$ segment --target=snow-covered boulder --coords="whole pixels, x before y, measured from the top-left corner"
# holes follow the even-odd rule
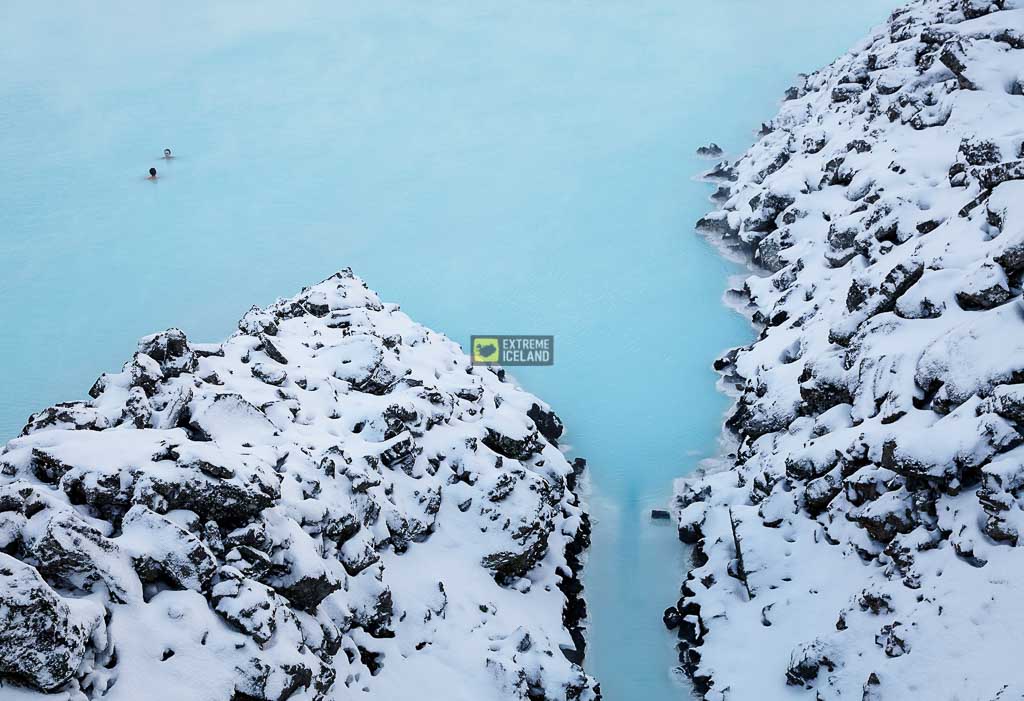
[[[59,690],[68,699],[258,701],[434,698],[596,700],[596,682],[582,670],[580,554],[588,541],[589,523],[575,491],[583,461],[570,464],[556,445],[562,424],[544,403],[490,369],[473,367],[457,344],[415,323],[345,270],[289,299],[246,313],[235,334],[221,344],[193,344],[177,328],[146,337],[120,373],[104,374],[93,386],[90,399],[40,411],[0,453],[0,683],[26,697]]]
[[[729,352],[715,365],[740,394],[728,423],[737,441],[730,465],[679,481],[675,505],[681,539],[695,544],[692,568],[665,620],[679,631],[680,663],[705,699],[791,699],[1018,698],[1024,678],[1012,656],[1024,619],[1024,451],[1024,308],[1020,303],[1024,262],[1024,1],[914,0],[834,64],[802,79],[757,142],[735,162],[719,166],[711,179],[729,182],[714,198],[722,207],[699,222],[697,230],[750,256],[761,270],[742,285],[749,313],[762,330],[756,343]]]
[[[94,632],[102,628],[102,608],[89,602],[69,601],[58,595],[44,580],[36,569],[0,552],[0,632],[0,674],[9,675],[14,681],[24,683],[43,691],[54,691],[73,679],[83,664]]]

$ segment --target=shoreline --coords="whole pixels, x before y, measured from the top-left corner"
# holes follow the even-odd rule
[[[1020,77],[1014,78],[1024,44],[1015,29],[1024,3],[911,1],[831,64],[799,79],[752,147],[704,175],[724,184],[711,199],[717,206],[697,223],[698,232],[728,259],[741,258],[749,271],[740,289],[731,282],[722,302],[748,318],[757,336],[751,344],[727,350],[715,362],[719,388],[733,401],[723,424],[723,452],[676,481],[673,508],[681,540],[694,546],[681,598],[664,613],[667,627],[678,630],[680,663],[701,698],[784,698],[792,686],[816,691],[818,699],[936,697],[957,692],[993,699],[1022,686],[997,660],[1018,599],[1020,503],[1024,459],[1018,354],[1024,250],[1018,223],[1024,149],[1020,139]],[[955,659],[963,677],[942,686],[934,666],[914,666],[912,661]],[[983,626],[966,612],[981,599],[994,602]]]
[[[388,698],[436,695],[454,683],[483,699],[514,692],[541,701],[599,701],[599,685],[582,669],[586,607],[581,576],[590,530],[580,482],[586,461],[568,461],[557,443],[564,426],[548,405],[496,371],[474,368],[458,344],[410,319],[346,269],[293,296],[245,313],[232,336],[217,344],[193,343],[177,328],[144,337],[121,373],[103,373],[84,401],[62,403],[34,413],[20,436],[0,447],[0,606],[11,629],[25,628],[29,637],[0,640],[2,680],[39,693],[117,688],[134,696],[215,694],[264,701],[313,701],[360,690]]]

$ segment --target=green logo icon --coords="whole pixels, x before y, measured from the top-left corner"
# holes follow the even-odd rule
[[[490,363],[498,361],[498,353],[500,345],[498,338],[478,337],[473,337],[472,359],[474,363]]]

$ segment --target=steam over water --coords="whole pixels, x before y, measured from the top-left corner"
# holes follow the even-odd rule
[[[726,399],[715,391],[711,362],[721,350],[750,340],[747,324],[719,303],[728,275],[738,272],[692,232],[692,223],[708,208],[706,187],[690,178],[708,165],[692,156],[697,146],[713,139],[734,153],[746,145],[797,72],[825,64],[887,15],[895,0],[821,4],[810,0],[449,1],[354,1],[339,3],[213,2],[185,9],[176,4],[6,1],[0,12],[0,320],[0,439],[14,437],[30,412],[57,401],[83,398],[93,379],[131,356],[137,336],[176,325],[198,342],[222,339],[243,312],[348,266],[415,318],[468,346],[470,334],[554,334],[554,367],[517,369],[516,378],[552,404],[568,425],[568,442],[590,462],[595,532],[585,579],[592,620],[587,664],[610,701],[682,699],[689,693],[672,678],[673,638],[660,625],[660,611],[676,598],[684,554],[671,527],[649,522],[649,509],[665,505],[673,481],[714,450]],[[151,165],[161,174],[156,183],[142,179]],[[166,146],[178,156],[171,162],[158,159]]]

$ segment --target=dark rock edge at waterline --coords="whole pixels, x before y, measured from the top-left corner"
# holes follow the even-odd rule
[[[1024,374],[1020,306],[1024,260],[1020,202],[1024,201],[1024,149],[1018,128],[1024,83],[1018,73],[1024,42],[1015,24],[1024,5],[1015,1],[914,0],[851,52],[789,90],[779,116],[761,129],[759,141],[735,163],[724,162],[704,175],[720,186],[711,199],[722,207],[699,220],[697,230],[743,258],[759,273],[729,295],[744,304],[760,334],[752,346],[731,350],[714,363],[724,383],[739,393],[724,430],[738,445],[725,472],[711,470],[681,481],[675,504],[681,541],[693,545],[693,561],[679,601],[664,612],[665,626],[678,630],[681,665],[702,697],[718,699],[726,688],[743,698],[754,684],[761,698],[781,698],[798,686],[821,699],[943,697],[957,692],[937,685],[938,672],[922,682],[907,671],[915,660],[956,660],[973,697],[990,699],[1024,695],[1022,676],[995,662],[1022,580],[1014,549],[1019,547],[1024,486]],[[729,658],[727,640],[771,641],[789,655],[768,678],[741,679],[742,661]],[[835,616],[795,621],[810,595],[829,602]],[[975,601],[996,601],[984,624],[965,619],[963,612]],[[728,613],[740,606],[758,606],[760,624],[746,627]],[[960,598],[945,594],[938,576],[966,581]],[[809,570],[832,567],[843,573],[831,579]],[[716,603],[714,616],[702,616],[702,601]],[[829,202],[820,192],[843,193]]]

